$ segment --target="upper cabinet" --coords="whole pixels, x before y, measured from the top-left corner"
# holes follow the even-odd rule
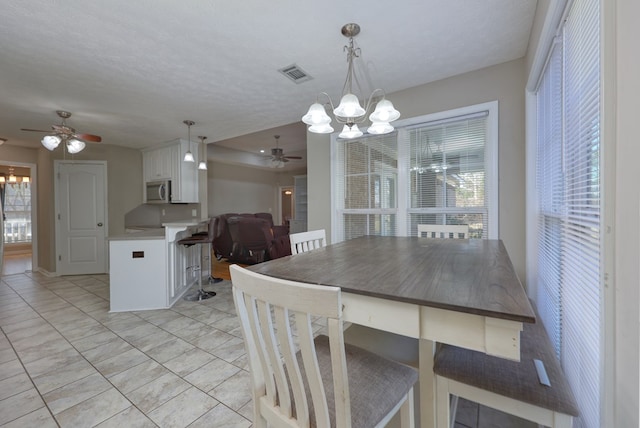
[[[196,149],[197,145],[192,144],[191,151],[195,157],[195,162],[183,162],[184,154],[190,149],[188,140],[177,139],[158,147],[148,148],[142,150],[143,158],[143,175],[145,183],[150,181],[167,180],[171,180],[171,202],[180,203],[198,203],[198,154]]]

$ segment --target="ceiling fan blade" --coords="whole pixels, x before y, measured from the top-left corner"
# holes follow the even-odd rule
[[[80,139],[92,142],[101,142],[102,140],[103,139],[99,136],[91,134],[82,134],[76,133],[75,136],[76,137]]]
[[[302,159],[302,157],[300,156],[285,156],[286,159]]]
[[[48,133],[52,131],[46,131],[42,130],[32,129],[21,128],[22,131],[37,132],[43,132]]]

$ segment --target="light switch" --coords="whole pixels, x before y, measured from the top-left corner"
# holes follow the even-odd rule
[[[196,217],[197,215],[197,209],[192,209],[192,217]]]

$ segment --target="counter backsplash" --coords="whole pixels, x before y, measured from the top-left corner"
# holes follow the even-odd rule
[[[200,203],[193,203],[191,204],[142,204],[125,214],[125,228],[132,227],[162,227],[163,223],[183,220],[187,218],[200,218]],[[196,215],[193,215],[195,209]]]

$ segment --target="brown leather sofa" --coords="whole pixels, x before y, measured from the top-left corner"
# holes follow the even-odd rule
[[[271,213],[242,214],[234,213],[227,213],[216,216],[213,249],[217,259],[226,259],[232,263],[253,264],[287,255],[284,242],[289,242],[288,227],[274,225]]]

